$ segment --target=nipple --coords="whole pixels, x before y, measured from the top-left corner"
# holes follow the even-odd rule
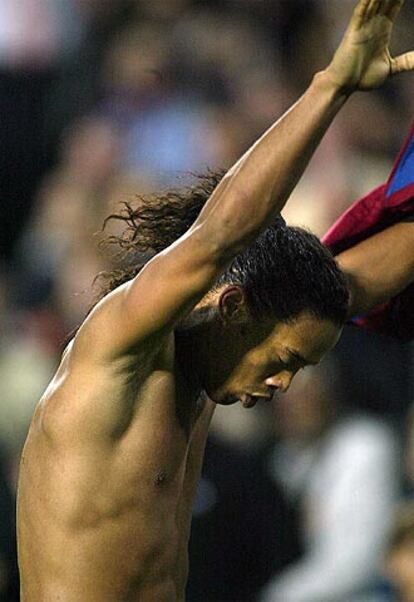
[[[160,486],[164,484],[167,479],[167,474],[165,471],[161,471],[159,472],[158,472],[155,478],[155,485]]]

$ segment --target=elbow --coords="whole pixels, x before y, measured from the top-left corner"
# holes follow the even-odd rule
[[[227,264],[253,244],[260,233],[260,228],[249,227],[241,222],[236,216],[224,217],[217,223],[211,222],[201,226],[197,236],[199,243],[205,245],[208,249],[209,255],[217,265],[223,265]]]

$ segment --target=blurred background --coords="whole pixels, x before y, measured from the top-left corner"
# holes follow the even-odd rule
[[[65,0],[0,0],[0,602],[19,600],[14,531],[14,501],[19,458],[34,407],[56,367],[65,337],[82,319],[94,294],[93,279],[98,272],[112,265],[112,256],[97,247],[104,217],[129,195],[186,183],[189,172],[201,172],[206,168],[227,167],[303,92],[315,72],[326,66],[344,30],[355,0]],[[190,551],[189,602],[414,602],[414,467],[413,346],[348,328],[336,352],[319,368],[306,370],[278,404],[247,411],[237,407],[219,409],[215,417],[195,506]],[[385,180],[414,115],[414,76],[405,75],[377,92],[352,98],[333,125],[294,194],[285,215],[291,223],[308,226],[321,236],[351,202]],[[395,53],[413,48],[414,4],[408,2],[399,21],[393,47]]]

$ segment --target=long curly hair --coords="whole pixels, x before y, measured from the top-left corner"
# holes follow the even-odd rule
[[[250,247],[234,258],[224,273],[218,277],[215,288],[228,284],[238,284],[244,288],[249,309],[255,318],[274,317],[280,320],[291,320],[306,310],[320,319],[329,319],[341,326],[346,319],[349,295],[345,278],[330,252],[315,235],[301,228],[287,225],[279,216],[256,240]],[[105,224],[114,219],[126,226],[120,235],[110,235],[101,244],[114,246],[117,250],[118,268],[98,275],[101,284],[99,298],[135,277],[151,258],[172,244],[192,226],[203,207],[224,175],[224,169],[196,175],[194,183],[186,188],[169,191],[156,195],[138,195],[133,203],[124,202],[122,210],[106,217]]]
[[[180,189],[175,189],[156,194],[138,195],[131,202],[123,201],[121,210],[106,217],[103,230],[110,221],[121,222],[125,227],[120,235],[108,235],[100,242],[100,246],[106,249],[110,247],[115,248],[115,263],[119,266],[111,271],[102,272],[97,277],[100,286],[99,298],[101,298],[122,284],[134,278],[151,258],[169,246],[185,233],[195,221],[202,209],[214,190],[225,174],[225,170],[209,170],[202,174],[191,174],[194,179],[193,184]]]

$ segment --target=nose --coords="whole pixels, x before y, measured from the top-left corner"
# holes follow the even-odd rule
[[[265,384],[269,387],[273,389],[281,391],[283,393],[287,392],[291,384],[294,374],[291,372],[286,371],[272,376],[266,379]]]

